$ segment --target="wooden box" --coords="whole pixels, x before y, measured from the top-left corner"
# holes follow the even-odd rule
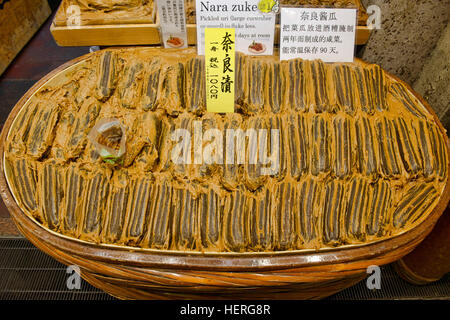
[[[1,44],[0,49],[0,73],[1,75],[15,57],[31,38],[43,23],[50,15],[51,11],[46,0],[16,0],[12,1],[4,0],[0,0],[0,40]]]
[[[99,24],[97,23],[88,25],[74,26],[62,25],[61,20],[57,21],[58,16],[64,16],[64,10],[68,7],[63,0],[50,29],[53,36],[57,44],[61,46],[90,46],[97,45],[106,46],[129,45],[153,45],[161,43],[159,18],[155,15],[154,23],[143,22],[138,24],[136,20],[132,23],[123,21],[119,23]],[[366,25],[358,25],[356,32],[356,45],[361,45],[367,43],[371,31]],[[197,39],[197,33],[196,24],[188,23],[186,25],[189,45],[196,45]],[[280,27],[276,24],[275,44],[279,44]]]

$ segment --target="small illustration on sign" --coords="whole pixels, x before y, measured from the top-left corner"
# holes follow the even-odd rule
[[[256,54],[260,54],[265,52],[266,48],[266,46],[264,44],[253,41],[253,43],[248,47],[249,52]]]
[[[170,36],[170,38],[166,41],[168,46],[169,46],[173,48],[178,48],[183,47],[184,43],[183,39],[182,39],[178,37]]]

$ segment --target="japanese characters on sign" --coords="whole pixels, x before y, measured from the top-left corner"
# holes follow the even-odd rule
[[[357,13],[356,9],[339,9],[317,8],[281,8],[280,60],[287,60],[295,58],[300,58],[308,60],[320,59],[326,62],[352,62],[354,57],[354,51]]]
[[[235,30],[227,28],[205,28],[205,57],[207,112],[226,113],[230,113],[234,112],[235,81]]]
[[[205,55],[205,28],[231,28],[235,29],[236,41],[236,50],[249,55],[273,55],[273,50],[276,12],[272,12],[262,13],[258,6],[261,0],[207,0],[196,0],[197,37],[198,55]]]
[[[184,6],[184,0],[157,0],[156,3],[158,10],[158,14],[160,18],[160,22],[162,41],[165,48],[183,48],[187,46],[186,20]]]

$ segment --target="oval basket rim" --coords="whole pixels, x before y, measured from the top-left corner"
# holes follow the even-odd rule
[[[447,180],[443,191],[438,202],[432,212],[421,222],[413,228],[389,238],[362,244],[351,245],[334,248],[325,248],[318,250],[306,250],[240,253],[236,252],[191,252],[136,248],[127,246],[96,244],[69,237],[50,230],[37,222],[26,214],[15,201],[6,179],[4,161],[4,149],[6,138],[17,114],[35,92],[36,92],[52,78],[73,65],[89,58],[104,51],[104,49],[96,52],[86,54],[71,60],[54,69],[35,83],[19,100],[12,109],[2,129],[0,137],[0,193],[11,216],[16,224],[32,243],[39,247],[39,241],[45,243],[44,247],[57,249],[89,260],[107,262],[113,264],[123,264],[146,267],[162,267],[172,269],[223,270],[243,271],[250,270],[271,270],[301,268],[349,263],[367,260],[367,263],[376,260],[384,264],[399,259],[420,243],[432,229],[437,221],[444,211],[450,199],[450,180],[448,174],[450,170],[450,160],[447,166]],[[429,104],[414,90],[406,83],[394,75],[383,69],[386,75],[403,84],[423,105],[432,116],[434,121],[445,138],[447,153],[450,156],[450,143],[445,130],[436,114]],[[352,63],[370,64],[358,58]],[[48,254],[52,255],[52,250],[45,250]],[[117,49],[120,47],[113,47],[105,50]],[[33,237],[27,237],[28,233],[32,233]],[[137,47],[126,47],[130,50]],[[144,49],[153,47],[138,47]]]

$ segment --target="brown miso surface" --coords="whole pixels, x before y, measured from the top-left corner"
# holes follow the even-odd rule
[[[415,227],[431,213],[441,196],[447,179],[448,158],[445,138],[429,112],[405,85],[386,74],[380,67],[361,62],[326,64],[319,61],[292,60],[280,62],[277,57],[252,57],[238,54],[236,61],[236,88],[235,113],[223,115],[206,112],[205,97],[204,60],[191,49],[165,51],[155,48],[107,49],[93,54],[52,85],[46,85],[34,95],[17,116],[6,142],[6,165],[11,189],[21,208],[43,226],[61,234],[91,242],[170,250],[204,252],[263,252],[342,247],[353,244],[365,244],[393,237]],[[222,133],[227,129],[278,129],[280,133],[279,171],[272,175],[260,174],[265,165],[245,163],[175,164],[171,155],[175,145],[171,135],[177,129],[185,129],[193,133],[200,122],[200,133],[215,127]],[[103,162],[87,135],[98,120],[112,117],[119,119],[126,129],[127,151],[120,166]],[[248,155],[249,142],[243,146]],[[272,152],[269,141],[265,146]]]

